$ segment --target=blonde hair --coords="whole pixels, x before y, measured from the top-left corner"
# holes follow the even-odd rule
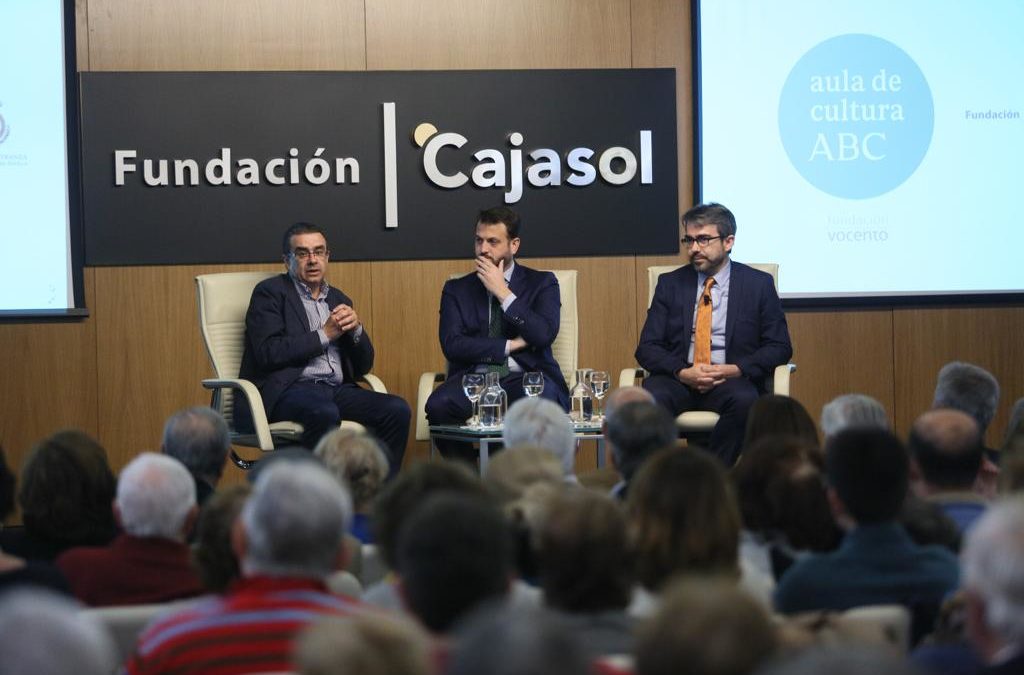
[[[388,461],[379,441],[368,433],[344,429],[337,429],[323,436],[314,450],[314,455],[322,460],[326,468],[348,488],[353,499],[354,509],[359,512],[367,510],[379,491],[388,473]]]

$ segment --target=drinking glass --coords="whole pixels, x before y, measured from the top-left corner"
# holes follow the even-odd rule
[[[472,404],[473,412],[468,422],[469,427],[479,427],[478,402],[483,391],[485,383],[485,377],[483,373],[468,373],[463,376],[462,381],[463,391]]]
[[[602,401],[609,389],[610,383],[610,378],[608,372],[604,371],[592,371],[590,374],[590,383],[593,394],[598,402],[598,410],[594,417],[599,419],[603,419],[603,406]]]
[[[539,396],[543,392],[544,386],[544,377],[542,372],[525,372],[523,379],[523,386],[525,394],[529,397]]]

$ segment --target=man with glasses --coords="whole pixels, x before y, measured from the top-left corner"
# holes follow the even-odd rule
[[[734,214],[718,203],[697,205],[681,216],[685,234],[681,240],[691,263],[660,276],[635,355],[639,364],[651,373],[642,385],[674,415],[693,410],[714,411],[721,416],[710,437],[710,450],[730,467],[739,457],[749,408],[764,389],[766,379],[772,375],[774,368],[787,362],[793,353],[787,325],[771,275],[730,260],[736,229]]]
[[[323,434],[349,419],[371,429],[387,446],[392,475],[400,469],[412,416],[408,405],[402,398],[361,388],[355,381],[373,367],[374,350],[349,297],[325,281],[330,250],[322,230],[314,224],[301,222],[290,226],[283,236],[283,259],[288,272],[261,282],[254,289],[246,317],[246,340],[239,376],[252,381],[259,388],[269,421],[291,420],[303,424],[302,445],[312,449]],[[239,406],[242,419],[249,417],[247,406]]]

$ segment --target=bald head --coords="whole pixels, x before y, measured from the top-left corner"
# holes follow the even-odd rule
[[[917,464],[925,481],[930,487],[943,490],[956,489],[971,489],[982,463],[983,447],[981,434],[978,424],[972,416],[958,410],[943,408],[929,411],[921,415],[914,423],[908,441],[908,447],[914,460]]]
[[[616,388],[609,393],[605,403],[605,417],[613,416],[617,410],[627,403],[640,402],[654,403],[655,399],[651,393],[639,386],[627,386]]]

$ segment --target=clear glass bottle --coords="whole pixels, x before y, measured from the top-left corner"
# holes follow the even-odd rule
[[[502,424],[507,408],[507,394],[501,386],[498,372],[489,372],[486,376],[486,382],[484,390],[479,400],[479,408],[480,426],[490,428],[497,427]]]
[[[589,422],[592,417],[592,392],[587,380],[587,369],[578,369],[576,372],[576,382],[570,393],[571,404],[570,417],[575,423]]]

